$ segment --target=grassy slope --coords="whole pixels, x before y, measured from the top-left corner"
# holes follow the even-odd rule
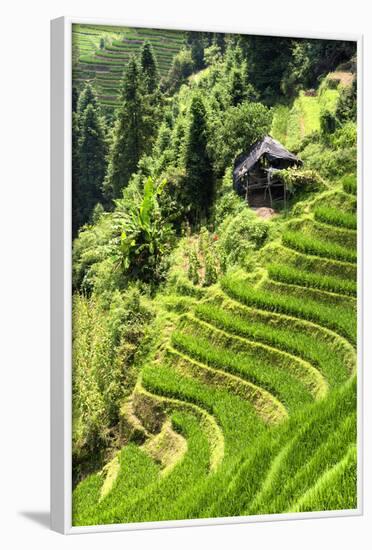
[[[139,374],[135,389],[122,408],[123,448],[103,470],[88,477],[75,488],[73,516],[75,525],[291,512],[356,508],[356,349],[356,225],[354,187],[339,183],[308,201],[297,217],[269,222],[276,225],[275,237],[259,252],[257,278],[241,272],[229,272],[213,287],[205,289],[192,285],[184,273],[184,261],[176,259],[169,286],[157,299],[158,317],[155,325],[153,350]],[[290,111],[287,107],[276,108],[272,134],[288,146],[318,127],[321,107],[333,109],[339,91],[325,89],[318,98],[300,94]],[[186,443],[186,450],[165,465],[162,457],[168,456],[173,443],[163,428],[168,422]],[[117,80],[112,67],[102,80],[109,88]],[[122,55],[121,46],[113,41],[112,50]],[[97,39],[93,27],[85,41]],[[149,453],[157,444],[156,453]]]
[[[158,63],[160,72],[162,76],[166,75],[171,65],[172,59],[182,46],[183,42],[183,32],[152,29],[146,29],[122,27],[107,27],[88,25],[73,25],[73,81],[79,87],[82,81],[89,80],[94,83],[100,103],[108,107],[117,105],[121,78],[126,65],[132,53],[138,53],[145,39],[151,41]],[[101,37],[104,41],[104,48],[100,50],[100,43]]]
[[[282,143],[290,150],[295,149],[303,138],[311,133],[320,129],[320,113],[323,108],[333,112],[335,109],[339,93],[338,89],[331,89],[325,88],[319,92],[317,96],[308,96],[303,92],[295,99],[291,107],[285,106],[275,106],[271,132],[274,138],[279,140]]]
[[[355,229],[345,228],[344,219],[349,222],[352,196],[344,195],[344,212],[340,211],[337,192],[324,194],[330,205],[337,204],[331,217],[319,221],[318,201],[311,202],[305,213],[289,224],[305,224],[306,247],[301,244],[301,257],[327,262],[321,276],[307,270],[305,262],[294,264],[283,255],[279,263],[266,262],[265,250],[261,255],[262,266],[268,266],[265,276],[253,285],[248,278],[232,274],[225,276],[217,286],[203,292],[187,282],[173,286],[171,292],[160,297],[159,304],[168,328],[157,327],[157,333],[164,334],[141,376],[133,396],[133,413],[146,430],[149,442],[155,437],[167,417],[172,419],[173,427],[187,439],[187,451],[174,466],[162,473],[162,466],[146,454],[146,446],[125,445],[120,456],[120,471],[110,484],[111,488],[102,498],[102,487],[108,475],[107,470],[86,478],[76,489],[74,495],[74,524],[121,522],[349,508],[356,507],[355,402],[355,270]],[[288,238],[288,222],[278,232],[277,245],[290,251],[299,245]],[[347,258],[350,271],[328,268],[340,263],[339,256]],[[329,227],[330,240],[324,230],[322,240],[318,236],[319,223]],[[343,239],[340,231],[347,231],[348,240]],[[153,418],[160,418],[159,425],[154,427]]]

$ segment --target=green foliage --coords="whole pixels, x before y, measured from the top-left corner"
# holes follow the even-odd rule
[[[286,144],[287,138],[287,134],[288,122],[290,110],[288,106],[284,105],[277,105],[272,108],[273,117],[271,129],[270,133],[272,137],[281,143]]]
[[[281,350],[308,361],[318,369],[325,377],[332,388],[342,381],[346,381],[350,371],[355,366],[355,356],[349,357],[340,346],[337,340],[332,341],[324,331],[310,328],[307,324],[295,319],[291,319],[272,313],[255,309],[248,309],[230,301],[224,308],[217,304],[209,303],[199,304],[195,312],[197,317],[216,327],[221,329],[228,333],[243,337],[251,341],[267,344]]]
[[[156,185],[150,176],[145,183],[142,198],[139,206],[131,209],[124,217],[119,247],[116,258],[122,270],[132,278],[138,278],[149,283],[155,283],[164,278],[166,267],[166,260],[170,247],[172,233],[170,225],[162,218],[159,200],[166,184],[166,179]]]
[[[216,64],[221,61],[221,50],[218,44],[215,43],[210,46],[204,50],[204,61],[207,66],[212,66]]]
[[[77,111],[79,118],[83,115],[89,104],[96,108],[98,105],[97,98],[91,85],[87,83],[80,94],[77,105]]]
[[[289,362],[287,357],[277,353],[272,349],[252,345],[230,337],[224,341],[224,335],[207,328],[201,322],[190,322],[184,331],[175,331],[172,336],[172,344],[175,348],[210,367],[236,375],[260,388],[264,389],[277,398],[290,410],[298,407],[301,402],[311,402],[311,395],[306,387],[306,376],[304,372],[296,373],[293,364]]]
[[[336,128],[336,118],[334,114],[330,111],[327,109],[322,109],[320,113],[320,128],[322,133],[326,135],[335,133]]]
[[[201,285],[206,287],[216,283],[220,269],[220,262],[218,242],[218,237],[215,233],[210,233],[204,226],[198,235],[193,237],[189,246],[186,250],[188,267],[188,279],[195,285]]]
[[[154,110],[149,103],[144,88],[144,84],[138,62],[133,56],[128,64],[124,77],[121,101],[121,106],[117,114],[107,174],[104,184],[105,192],[108,197],[117,198],[122,194],[122,190],[128,183],[131,175],[135,173],[141,156],[151,149],[154,131]]]
[[[219,228],[219,247],[221,255],[221,264],[225,270],[229,267],[236,265],[243,267],[250,270],[254,264],[254,252],[263,246],[267,240],[269,235],[269,227],[267,223],[257,217],[252,211],[246,207],[235,215],[227,216]]]
[[[343,192],[355,190],[356,126],[351,114],[334,115],[342,101],[351,109],[352,101],[337,98],[344,92],[328,76],[316,91],[307,89],[355,50],[353,43],[195,33],[184,35],[187,46],[179,52],[181,37],[168,31],[134,29],[108,35],[102,27],[86,26],[86,40],[94,42],[86,64],[79,54],[73,69],[77,75],[83,65],[99,96],[99,104],[116,105],[119,79],[124,65],[126,70],[114,129],[111,115],[106,118],[109,129],[104,141],[111,144],[110,165],[105,181],[105,195],[93,205],[88,222],[77,231],[73,246],[73,449],[74,481],[73,510],[74,524],[91,525],[137,521],[223,516],[350,506],[355,503],[355,382],[351,380],[356,364],[356,266],[355,197]],[[271,130],[278,139],[300,154],[304,167],[281,172],[288,189],[297,190],[303,202],[267,222],[258,217],[232,189],[233,160]],[[82,143],[88,113],[104,126],[92,88],[85,91],[73,120],[73,143]],[[73,188],[80,197],[80,155],[73,166]],[[174,65],[159,90],[157,69],[164,76],[174,55]],[[169,428],[171,435],[157,449],[156,459],[150,451]],[[176,437],[185,445],[181,456],[176,458]],[[144,43],[139,61],[127,55],[139,50]],[[327,125],[323,112],[331,114],[333,126]],[[94,165],[94,159],[83,168],[86,176]],[[174,461],[168,468],[165,457],[174,454]],[[94,79],[96,64],[105,70]],[[98,49],[101,36],[105,39],[104,49]],[[286,103],[299,93],[292,106]]]
[[[144,304],[137,290],[133,287],[123,294],[118,291],[111,295],[110,305],[106,306],[103,300],[96,296],[89,298],[75,295],[73,303],[73,418],[73,455],[76,475],[82,474],[88,464],[92,464],[103,449],[109,445],[112,431],[118,420],[119,405],[124,395],[129,392],[134,383],[132,368],[139,345],[143,337],[145,323],[150,319],[150,311]]]
[[[332,146],[337,149],[342,149],[353,148],[354,152],[357,144],[357,130],[355,122],[349,121],[342,126],[338,128],[334,134],[330,137],[330,141]]]
[[[194,68],[194,64],[190,50],[186,49],[181,49],[173,59],[172,65],[166,80],[166,85],[170,91],[174,91],[178,89],[186,80],[192,73]]]
[[[336,144],[339,138],[341,147],[334,146],[333,148],[327,140],[327,142],[316,140],[305,145],[304,149],[301,150],[301,158],[308,168],[317,171],[321,177],[331,180],[337,180],[342,176],[356,171],[356,147],[348,138],[344,139],[344,129],[339,129],[333,134],[332,139]]]
[[[207,117],[205,107],[200,95],[198,94],[193,96],[191,103],[189,116],[190,120],[185,142],[184,164],[185,163],[188,200],[191,207],[190,212],[190,221],[194,224],[208,215],[214,198],[214,179],[210,157],[207,148],[208,138]]]
[[[80,166],[79,143],[79,133],[78,116],[76,112],[72,112],[72,141],[71,145],[72,163],[72,170],[71,174],[72,184],[72,233],[73,239],[77,234],[78,230],[81,225],[81,215],[80,206],[81,202],[80,195],[80,173],[81,169]]]
[[[272,37],[256,36],[242,36],[240,41],[246,53],[248,64],[248,75],[250,80],[255,86],[264,101],[269,104],[273,104],[275,100],[281,93],[281,83],[284,73],[287,69],[292,52],[292,40],[285,38],[277,38],[273,41]]]
[[[272,115],[268,108],[259,103],[255,103],[245,101],[235,107],[228,107],[224,113],[217,112],[216,116],[212,116],[209,143],[209,148],[213,157],[214,168],[217,174],[223,174],[224,170],[231,164],[237,155],[248,150],[253,143],[266,135],[269,131],[272,119]]]
[[[318,191],[324,188],[324,183],[322,179],[319,175],[315,170],[308,170],[300,168],[294,167],[290,167],[290,168],[277,172],[277,176],[282,180],[286,187],[291,193],[295,193],[297,190],[312,191]]]
[[[357,81],[355,77],[351,85],[342,88],[336,109],[336,117],[341,123],[345,122],[350,121],[356,122],[357,108]]]
[[[192,248],[189,252],[188,257],[188,277],[191,282],[195,285],[198,285],[200,281],[199,272],[201,266],[196,249]]]
[[[88,104],[85,110],[81,115],[80,126],[80,136],[78,144],[80,173],[79,178],[79,189],[78,193],[79,209],[79,223],[82,224],[88,222],[92,212],[96,204],[103,201],[102,186],[105,177],[107,166],[107,157],[108,149],[105,132],[105,127],[102,119],[92,104]]]
[[[147,93],[154,93],[158,86],[159,82],[159,74],[156,57],[155,56],[150,42],[146,41],[143,45],[141,52],[141,58],[140,62],[143,76],[145,89]]]

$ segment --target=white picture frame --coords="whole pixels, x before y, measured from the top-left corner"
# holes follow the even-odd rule
[[[363,106],[362,89],[363,67],[363,39],[362,35],[299,34],[291,29],[284,33],[273,29],[256,31],[239,23],[233,28],[203,28],[197,27],[185,29],[179,21],[160,25],[149,20],[122,20],[61,17],[51,21],[51,526],[53,530],[66,534],[175,527],[184,527],[190,525],[209,525],[338,517],[362,515],[363,511],[363,412],[362,408],[363,378],[363,313],[362,309],[363,291],[363,191],[362,154],[362,118]],[[267,515],[169,521],[76,527],[72,526],[72,515],[71,511],[72,497],[71,401],[72,397],[71,322],[71,157],[71,100],[72,80],[71,45],[73,24],[86,24],[220,32],[327,39],[352,40],[357,42],[358,116],[358,312],[358,507],[353,510],[329,511]]]

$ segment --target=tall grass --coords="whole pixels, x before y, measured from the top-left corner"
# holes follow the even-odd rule
[[[337,226],[328,224],[321,221],[308,218],[302,218],[291,221],[288,225],[289,230],[305,234],[315,239],[326,240],[330,243],[334,243],[346,248],[356,249],[356,242],[357,238],[356,231],[342,226]]]
[[[314,238],[292,231],[286,231],[283,235],[283,243],[287,246],[303,253],[323,257],[350,262],[356,262],[357,256],[356,251],[348,249],[337,244]]]
[[[354,378],[352,383],[348,383],[333,393],[326,399],[304,408],[289,419],[287,423],[277,427],[274,433],[269,433],[258,441],[253,450],[233,473],[227,488],[210,507],[209,512],[210,516],[220,515],[225,516],[241,515],[243,510],[246,515],[287,511],[293,511],[304,489],[325,472],[333,462],[331,449],[326,449],[327,440],[332,447],[331,437],[338,432],[342,434],[343,443],[339,447],[339,441],[335,439],[335,460],[337,461],[343,445],[355,443],[355,430],[346,419],[355,412],[356,387]],[[347,508],[350,504],[350,492],[338,494],[338,498]],[[328,509],[326,504],[318,508],[319,503],[314,498],[308,509],[316,510]],[[335,494],[341,486],[336,484]],[[285,478],[285,488],[280,484]],[[351,494],[355,497],[355,486]],[[325,452],[322,460],[322,447]],[[291,489],[290,485],[292,479],[294,483]],[[283,499],[280,500],[283,488]]]
[[[320,206],[315,209],[314,214],[315,219],[324,223],[340,227],[344,227],[350,229],[357,229],[357,219],[355,214],[340,211],[339,209],[334,209]]]
[[[243,398],[230,392],[228,388],[207,384],[193,377],[181,374],[179,369],[175,369],[174,366],[163,365],[163,366],[146,367],[143,373],[143,385],[150,392],[194,404],[200,407],[213,415],[222,429],[225,441],[225,455],[236,453],[238,449],[244,448],[257,434],[262,432],[264,424],[257,415],[253,406]],[[256,422],[257,426],[250,434],[243,426],[250,426],[250,430]]]
[[[356,509],[357,505],[357,450],[355,444],[351,444],[344,456],[337,464],[325,472],[317,481],[297,502],[290,511],[297,512],[303,512],[315,510],[333,510]]]
[[[352,296],[355,296],[357,291],[357,286],[355,281],[346,280],[331,276],[315,274],[304,271],[282,264],[272,264],[268,266],[269,276],[276,281],[329,291]]]
[[[355,313],[353,310],[335,305],[331,306],[313,301],[308,300],[304,301],[297,297],[276,294],[272,292],[264,291],[250,287],[243,281],[226,276],[221,279],[221,286],[228,295],[249,306],[255,306],[265,310],[292,315],[318,323],[338,332],[355,344],[356,338],[356,322]]]
[[[267,361],[266,363],[257,355],[227,349],[221,346],[211,345],[208,340],[194,333],[189,335],[181,332],[175,332],[172,338],[172,343],[176,348],[214,368],[222,370],[232,374],[237,375],[259,387],[263,388],[276,397],[290,410],[296,408],[303,402],[308,402],[312,400],[311,394],[301,381],[296,378],[295,374],[287,364],[284,368]]]
[[[322,336],[320,330],[312,331],[307,325],[301,327],[301,323],[283,318],[271,316],[267,313],[260,315],[258,311],[254,312],[250,310],[244,311],[241,305],[233,309],[223,309],[213,304],[205,303],[198,306],[195,313],[198,317],[227,331],[259,342],[263,342],[272,345],[296,355],[308,361],[324,375],[331,387],[338,385],[346,381],[355,364],[355,356],[342,348],[337,341],[332,342],[328,334]]]
[[[178,411],[172,417],[174,428],[186,438],[188,443],[188,449],[184,457],[165,478],[159,477],[132,494],[126,494],[120,491],[118,486],[118,491],[109,493],[103,501],[97,503],[93,509],[82,510],[80,515],[75,514],[74,525],[86,525],[118,523],[166,519],[172,503],[202,477],[207,475],[209,469],[210,447],[207,435],[200,424],[200,420],[189,413]],[[136,475],[148,476],[146,471],[137,470],[140,464],[127,464]]]
[[[342,185],[345,192],[354,195],[358,194],[357,193],[357,180],[355,176],[353,175],[347,175],[342,178]]]
[[[262,251],[262,260],[264,264],[276,263],[287,264],[303,271],[318,273],[322,275],[326,275],[335,276],[344,279],[351,279],[356,280],[357,272],[357,266],[351,263],[317,256],[310,256],[296,250],[275,243],[275,246],[267,246],[267,249]]]

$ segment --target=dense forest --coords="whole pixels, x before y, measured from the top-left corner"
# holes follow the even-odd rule
[[[350,42],[156,30],[81,26],[75,29],[73,53],[72,172],[73,200],[73,523],[79,525],[356,508],[356,146],[356,43]],[[254,207],[232,186],[235,160],[268,134],[300,158],[302,164],[279,171],[288,199],[276,196],[268,208],[266,195]]]

